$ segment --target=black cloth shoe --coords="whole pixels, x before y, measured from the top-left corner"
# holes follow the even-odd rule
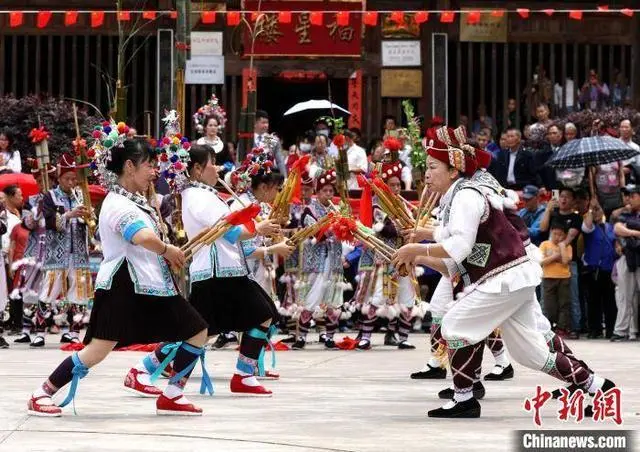
[[[427,364],[422,370],[412,373],[410,377],[412,379],[445,379],[447,374],[446,368],[436,367],[432,367]]]
[[[415,345],[412,344],[407,341],[402,341],[397,344],[398,349],[403,350],[411,350],[416,348]]]
[[[595,339],[603,337],[603,335],[602,331],[593,331],[589,332],[587,337],[590,339]]]
[[[390,331],[389,331],[385,334],[384,341],[384,345],[387,346],[398,346],[398,342],[394,333]]]
[[[66,332],[61,336],[60,343],[70,343],[73,341],[73,337],[70,333]]]
[[[305,348],[306,343],[305,339],[301,338],[299,338],[292,344],[291,348],[294,350],[301,350]]]
[[[36,336],[36,338],[31,342],[30,347],[39,348],[44,347],[45,343],[45,340],[43,336]]]
[[[513,378],[514,376],[514,369],[510,363],[507,367],[503,367],[496,364],[497,366],[502,368],[502,373],[498,374],[492,372],[484,376],[484,381],[501,381]]]
[[[575,340],[581,339],[578,331],[571,331],[568,336],[568,339]]]
[[[0,337],[0,349],[8,349],[9,347],[9,345],[5,339],[1,336]]]
[[[484,387],[481,382],[475,382],[473,385],[473,395],[476,400],[480,400],[484,397],[486,392]],[[452,400],[454,395],[454,388],[448,388],[443,390],[438,393],[438,398],[443,399]]]
[[[14,340],[14,343],[31,343],[31,339],[29,335],[29,334],[23,332],[20,336]]]
[[[611,380],[605,378],[605,380],[601,389],[602,392],[605,393],[616,386],[615,385]],[[594,414],[593,405],[589,404],[584,410],[584,416],[588,418],[592,418]]]
[[[221,333],[216,340],[212,346],[215,349],[220,349],[231,343],[236,342],[237,344],[238,340],[236,334],[230,333]]]
[[[462,402],[457,402],[452,408],[448,409],[442,407],[428,412],[428,417],[441,418],[479,418],[481,413],[481,407],[479,403],[474,397],[470,399]]]
[[[335,342],[332,338],[326,338],[324,345],[326,349],[338,349],[338,348]]]
[[[612,342],[617,342],[626,341],[629,339],[628,336],[624,335],[619,335],[614,333],[611,337],[610,340]]]
[[[325,343],[326,339],[327,341],[327,337],[326,333],[321,333],[319,336],[319,342],[321,343]]]
[[[281,340],[282,343],[290,343],[292,344],[296,342],[296,337],[295,335],[291,335]]]
[[[357,345],[356,348],[359,350],[367,350],[371,349],[371,344],[370,340],[366,339],[361,339]]]

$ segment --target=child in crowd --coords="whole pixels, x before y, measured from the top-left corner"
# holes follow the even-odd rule
[[[541,243],[540,250],[543,256],[542,264],[543,270],[543,288],[544,310],[551,324],[556,326],[556,334],[562,337],[567,336],[570,323],[570,283],[571,273],[569,264],[572,257],[572,247],[563,243],[567,234],[564,225],[554,222],[551,226],[549,239]]]

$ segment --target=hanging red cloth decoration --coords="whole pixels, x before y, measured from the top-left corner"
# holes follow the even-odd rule
[[[104,20],[105,14],[103,11],[94,11],[90,13],[91,21],[91,26],[92,28],[96,28],[100,27],[104,24]]]
[[[71,26],[76,24],[77,22],[79,13],[76,11],[67,11],[65,14],[65,18],[64,22],[65,26]]]
[[[530,14],[530,10],[527,8],[519,8],[515,11],[523,18],[528,18]]]
[[[578,10],[573,10],[569,12],[569,18],[573,19],[574,20],[582,20],[583,12]]]
[[[292,20],[292,13],[289,11],[282,11],[278,13],[278,22],[284,24],[290,24]]]
[[[472,11],[468,13],[467,14],[467,24],[473,25],[479,23],[481,19],[481,13],[478,11]]]
[[[336,21],[338,26],[348,26],[349,24],[350,15],[348,11],[341,11],[336,14]]]
[[[322,26],[323,24],[323,13],[321,12],[315,11],[310,13],[309,18],[311,24],[315,26]]]
[[[43,28],[47,27],[48,23],[49,23],[52,16],[52,12],[50,11],[41,11],[37,13],[37,18],[36,22],[37,28]]]
[[[493,10],[491,13],[491,15],[492,17],[501,18],[504,16],[505,12],[504,10]]]
[[[450,11],[445,11],[441,13],[440,14],[440,22],[443,23],[453,23],[455,20],[455,13]]]
[[[142,17],[147,20],[154,20],[156,17],[156,11],[146,11],[142,13]]]
[[[626,16],[628,17],[632,17],[634,15],[634,11],[632,9],[624,8],[625,9],[621,9],[621,13]]]
[[[362,20],[365,25],[370,26],[375,26],[377,25],[378,17],[378,13],[374,11],[368,11],[363,14],[363,16]]]
[[[359,209],[359,214],[360,222],[367,227],[371,228],[373,224],[372,190],[370,184],[363,175],[357,175],[357,179],[358,185],[362,190]]]
[[[171,11],[169,14],[170,19],[176,20],[178,17],[178,12],[176,11]]]
[[[201,12],[201,20],[203,24],[214,24],[216,21],[216,12],[214,11],[205,11]]]
[[[429,13],[426,11],[419,11],[417,12],[416,12],[414,17],[417,24],[422,24],[427,22],[429,18]]]
[[[607,5],[600,5],[597,7],[598,11],[600,11],[604,12],[609,11],[609,6]]]
[[[131,19],[131,12],[129,11],[119,11],[117,17],[118,21],[130,21]]]
[[[227,13],[227,25],[231,26],[235,26],[239,25],[240,21],[240,13],[236,11],[230,11],[228,12]]]
[[[21,26],[23,24],[24,16],[22,12],[10,12],[9,15],[9,26],[13,28]]]
[[[553,9],[544,9],[543,12],[548,16],[552,16],[555,12],[555,10]]]

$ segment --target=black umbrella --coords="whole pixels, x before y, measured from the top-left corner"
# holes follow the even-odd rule
[[[547,163],[551,166],[561,169],[580,168],[591,166],[595,166],[628,159],[640,155],[640,153],[619,139],[609,136],[596,136],[572,140],[561,147],[558,151]]]

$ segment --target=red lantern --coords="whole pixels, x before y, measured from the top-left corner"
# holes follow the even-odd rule
[[[569,12],[569,17],[574,20],[582,20],[583,13],[582,12],[582,11],[577,10],[573,10]]]
[[[399,25],[403,24],[404,22],[404,12],[400,11],[393,11],[390,16],[390,20],[394,22]]]
[[[24,16],[22,12],[10,12],[9,15],[9,26],[13,28],[21,26],[23,23]]]
[[[146,11],[142,13],[142,17],[147,20],[154,20],[156,17],[156,11]]]
[[[227,13],[227,25],[231,26],[235,26],[239,25],[240,21],[240,13],[236,11],[230,11],[228,12]]]
[[[52,12],[50,11],[39,11],[37,15],[37,27],[40,28],[45,28],[48,24],[52,16]]]
[[[455,13],[451,11],[445,11],[441,13],[440,14],[440,22],[443,23],[453,23],[455,20]]]
[[[201,12],[201,20],[203,24],[214,24],[216,21],[216,12],[214,11],[205,11]]]
[[[69,26],[73,25],[77,23],[78,15],[79,13],[76,11],[67,11],[65,14],[65,18],[64,22],[65,26]]]
[[[318,11],[315,11],[310,13],[309,18],[311,24],[315,26],[322,26],[323,24],[323,13]]]
[[[348,26],[349,24],[349,12],[347,11],[341,11],[336,14],[336,21],[338,26]]]
[[[426,11],[419,11],[415,13],[415,20],[417,24],[422,24],[427,22],[429,17],[429,13]]]
[[[282,11],[278,13],[278,19],[279,23],[287,24],[291,23],[292,19],[292,13],[289,11]]]
[[[129,11],[120,11],[119,13],[118,11],[117,20],[120,21],[130,21],[131,17],[131,12]]]
[[[529,17],[530,11],[528,8],[518,8],[516,11],[521,17],[526,19],[527,18]]]
[[[103,11],[94,11],[90,13],[91,21],[91,26],[92,28],[96,28],[100,27],[104,24],[104,20],[105,14]]]
[[[473,25],[479,23],[481,19],[481,13],[477,11],[472,11],[468,13],[467,14],[467,23],[471,25]]]
[[[377,25],[378,17],[378,13],[374,11],[368,11],[363,14],[363,23],[368,26],[375,26]]]

